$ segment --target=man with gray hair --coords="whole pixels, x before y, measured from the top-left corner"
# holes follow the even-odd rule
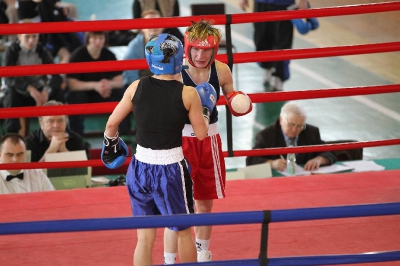
[[[292,102],[289,102],[282,106],[279,119],[275,122],[256,134],[254,149],[275,148],[281,147],[296,146],[321,145],[325,143],[321,138],[319,128],[305,123],[307,116],[305,110],[300,106]],[[312,152],[310,153],[300,153],[296,155],[296,162],[299,164],[304,165],[304,169],[307,171],[317,170],[321,165],[329,165],[335,163],[337,160],[336,156],[331,152]],[[286,167],[286,159],[279,155],[272,155],[268,156],[255,156],[246,158],[246,165],[252,165],[264,163],[270,163],[272,169],[283,171]]]
[[[29,134],[26,138],[27,149],[31,151],[31,162],[40,162],[44,161],[45,154],[50,153],[65,152],[69,151],[86,150],[86,146],[81,136],[67,128],[68,120],[68,115],[51,115],[47,116],[43,116],[39,117],[39,122],[40,128]],[[63,105],[63,103],[52,100],[45,103],[43,106],[56,106]]]

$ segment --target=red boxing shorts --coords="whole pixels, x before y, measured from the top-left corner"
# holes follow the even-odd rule
[[[186,124],[183,130],[183,141],[182,146],[184,155],[191,166],[191,177],[193,181],[194,191],[194,198],[197,200],[205,200],[220,199],[225,197],[225,190],[226,174],[225,163],[222,151],[222,145],[220,136],[217,127],[217,123],[209,124],[208,136],[202,141],[195,137],[193,129],[190,124]]]

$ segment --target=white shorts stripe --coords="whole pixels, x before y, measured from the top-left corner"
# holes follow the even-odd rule
[[[223,175],[221,174],[220,159],[218,149],[218,144],[217,137],[215,136],[211,136],[211,145],[214,168],[215,185],[216,189],[217,197],[219,198],[223,198],[223,195],[221,186],[221,182],[220,177]]]
[[[190,212],[188,206],[186,191],[185,179],[183,166],[179,163],[181,178],[183,194],[183,199],[185,203],[185,205],[186,213],[189,214]]]

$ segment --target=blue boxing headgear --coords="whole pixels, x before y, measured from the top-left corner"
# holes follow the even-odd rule
[[[152,37],[148,42],[145,47],[145,52],[146,60],[151,72],[156,75],[169,74],[173,75],[181,72],[182,68],[183,60],[183,46],[180,40],[176,37],[170,34],[160,34],[160,35]]]

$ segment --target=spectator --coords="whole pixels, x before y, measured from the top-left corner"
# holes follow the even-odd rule
[[[258,149],[273,148],[291,146],[297,146],[320,145],[325,143],[321,139],[319,129],[313,125],[306,124],[306,114],[304,109],[291,101],[282,106],[279,119],[275,122],[256,134],[254,149]],[[311,153],[300,153],[296,155],[296,163],[300,164],[304,164],[304,169],[307,171],[317,170],[322,165],[329,165],[335,163],[337,160],[336,156],[331,152],[313,152]],[[283,171],[286,167],[286,160],[281,158],[280,155],[273,155],[269,156],[262,156],[246,157],[246,165],[252,165],[264,163],[270,163],[272,169]]]
[[[41,169],[36,169],[24,170],[18,169],[16,170],[0,170],[0,194],[23,193],[55,190],[49,179]],[[0,140],[0,164],[17,163],[21,163],[25,162],[26,146],[23,137],[15,133],[11,133],[3,136]]]
[[[256,51],[274,50],[283,49],[292,49],[293,33],[293,26],[291,20],[286,20],[284,21],[275,21],[254,23],[254,40],[256,48]],[[274,91],[279,91],[283,90],[283,82],[289,79],[289,61],[277,61],[273,62],[260,62],[259,64],[264,70],[263,84],[266,89]],[[299,9],[309,9],[307,0],[254,0],[254,12],[280,11],[285,10],[297,1]],[[248,0],[239,0],[240,7],[245,11],[248,6]]]
[[[67,74],[67,79],[69,91],[68,96],[68,103],[73,104],[79,104],[99,102],[111,102],[121,100],[124,92],[123,85],[122,71],[111,71],[109,72],[102,72]],[[87,32],[85,35],[85,45],[78,48],[72,53],[70,60],[71,63],[82,62],[89,62],[112,61],[116,60],[116,56],[106,47],[107,39],[107,33],[102,31],[97,32]],[[69,117],[71,130],[77,133],[82,137],[84,133],[84,115],[75,115]],[[127,122],[121,124],[120,131],[121,134],[127,134],[129,131],[129,124]]]
[[[18,0],[18,15],[20,20],[31,19],[36,22],[58,22],[74,20],[77,18],[77,7],[73,4],[61,2],[60,0]],[[68,63],[71,52],[83,44],[81,37],[76,33],[52,33],[41,35],[41,41],[51,52],[54,57],[58,57],[60,63]]]
[[[85,144],[81,136],[67,128],[68,120],[68,115],[54,115],[50,116],[45,116],[39,117],[39,122],[40,128],[28,135],[26,139],[26,143],[27,149],[31,151],[31,162],[44,162],[45,154],[52,153],[73,151],[86,150],[87,156],[89,157]],[[55,101],[49,101],[42,106],[56,106],[63,105],[63,103]]]
[[[155,10],[159,11],[162,17],[167,17],[180,16],[179,4],[178,0],[134,0],[133,5],[133,18],[141,18],[144,11],[151,10]],[[184,44],[184,39],[183,35],[178,28],[165,28],[162,33],[167,33],[171,34],[175,36]]]
[[[150,39],[152,37],[161,34],[163,30],[162,28],[155,28],[151,29],[142,29],[134,39],[129,43],[125,54],[123,60],[134,59],[140,59],[145,58],[145,51],[144,49],[146,44]],[[134,81],[142,77],[147,76],[153,74],[148,70],[129,70],[123,72],[124,83],[125,89]],[[142,18],[160,18],[160,13],[155,10],[147,10],[142,13]]]
[[[3,77],[5,87],[4,107],[41,106],[50,99],[63,101],[63,92],[61,89],[62,79],[60,75],[37,75],[35,76]],[[53,58],[48,50],[39,43],[39,34],[18,34],[18,40],[10,45],[6,50],[3,57],[3,66],[30,65],[49,64],[53,64]],[[22,124],[17,117],[16,119],[6,119],[5,124],[5,128],[8,133],[12,132],[16,133],[21,129],[20,133],[24,138],[28,132],[27,126],[22,118]],[[22,23],[32,23],[32,21],[27,20]]]

